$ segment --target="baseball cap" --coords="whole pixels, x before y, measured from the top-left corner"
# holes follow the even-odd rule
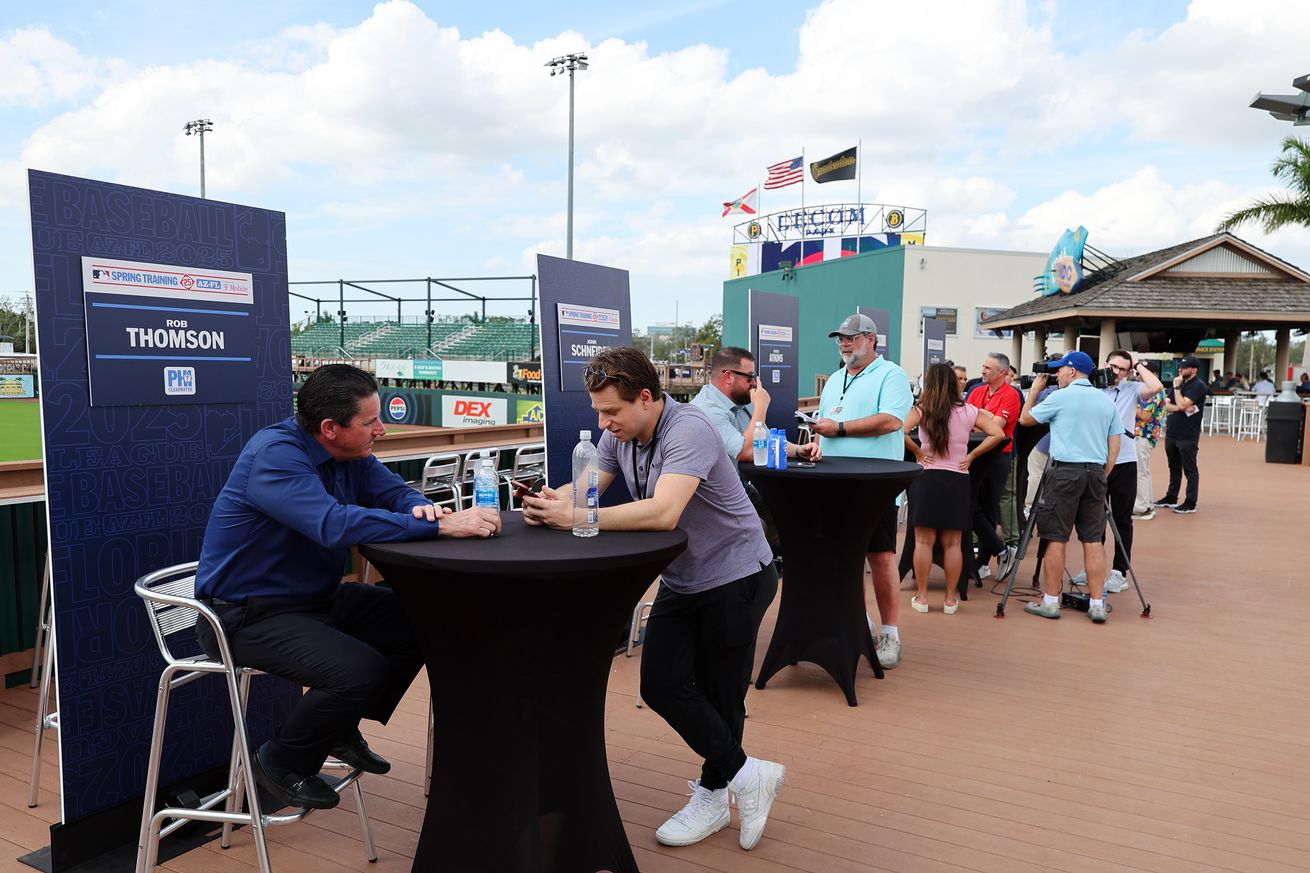
[[[836,330],[830,333],[829,337],[844,336],[853,336],[861,334],[876,334],[876,323],[866,315],[856,313],[847,317]]]
[[[1095,364],[1089,355],[1080,351],[1071,351],[1058,359],[1047,363],[1050,368],[1056,368],[1064,366],[1069,366],[1080,373],[1089,374],[1095,369]]]
[[[1194,356],[1189,355],[1182,358],[1179,362],[1179,368],[1195,368],[1199,369],[1201,366],[1200,360]]]

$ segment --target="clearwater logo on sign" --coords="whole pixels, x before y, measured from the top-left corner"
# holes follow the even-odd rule
[[[180,395],[192,395],[196,394],[195,368],[190,366],[168,366],[163,369],[165,394],[173,396]]]
[[[388,404],[388,413],[394,421],[402,421],[406,416],[408,412],[407,404],[404,398],[399,396],[393,396]]]

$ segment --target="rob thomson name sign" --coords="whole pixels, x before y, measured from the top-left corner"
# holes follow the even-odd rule
[[[82,257],[91,402],[93,406],[214,403],[250,401],[255,378],[256,327],[252,313],[255,300],[252,274],[88,257]]]

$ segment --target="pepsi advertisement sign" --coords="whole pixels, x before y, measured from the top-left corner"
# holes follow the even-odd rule
[[[82,264],[91,406],[108,406],[245,402],[256,399],[254,292],[252,274],[88,257],[81,258]]]

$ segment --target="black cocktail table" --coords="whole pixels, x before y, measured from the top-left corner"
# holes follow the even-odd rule
[[[853,682],[861,653],[868,659],[878,679],[883,677],[866,620],[863,586],[865,556],[868,542],[887,504],[923,470],[918,464],[883,459],[825,458],[812,466],[791,465],[786,471],[741,464],[741,471],[756,487],[773,514],[779,530],[784,567],[782,595],[775,629],[755,684],[760,690],[778,670],[804,660],[821,665],[839,684],[850,706],[857,706]]]
[[[429,676],[436,721],[432,785],[425,819],[413,862],[414,871],[520,871],[573,873],[637,871],[613,795],[605,750],[604,709],[607,682],[615,645],[635,604],[660,571],[687,546],[682,532],[604,532],[590,539],[524,524],[521,513],[504,512],[502,535],[491,540],[451,540],[369,545],[360,549],[398,593],[419,635]]]

